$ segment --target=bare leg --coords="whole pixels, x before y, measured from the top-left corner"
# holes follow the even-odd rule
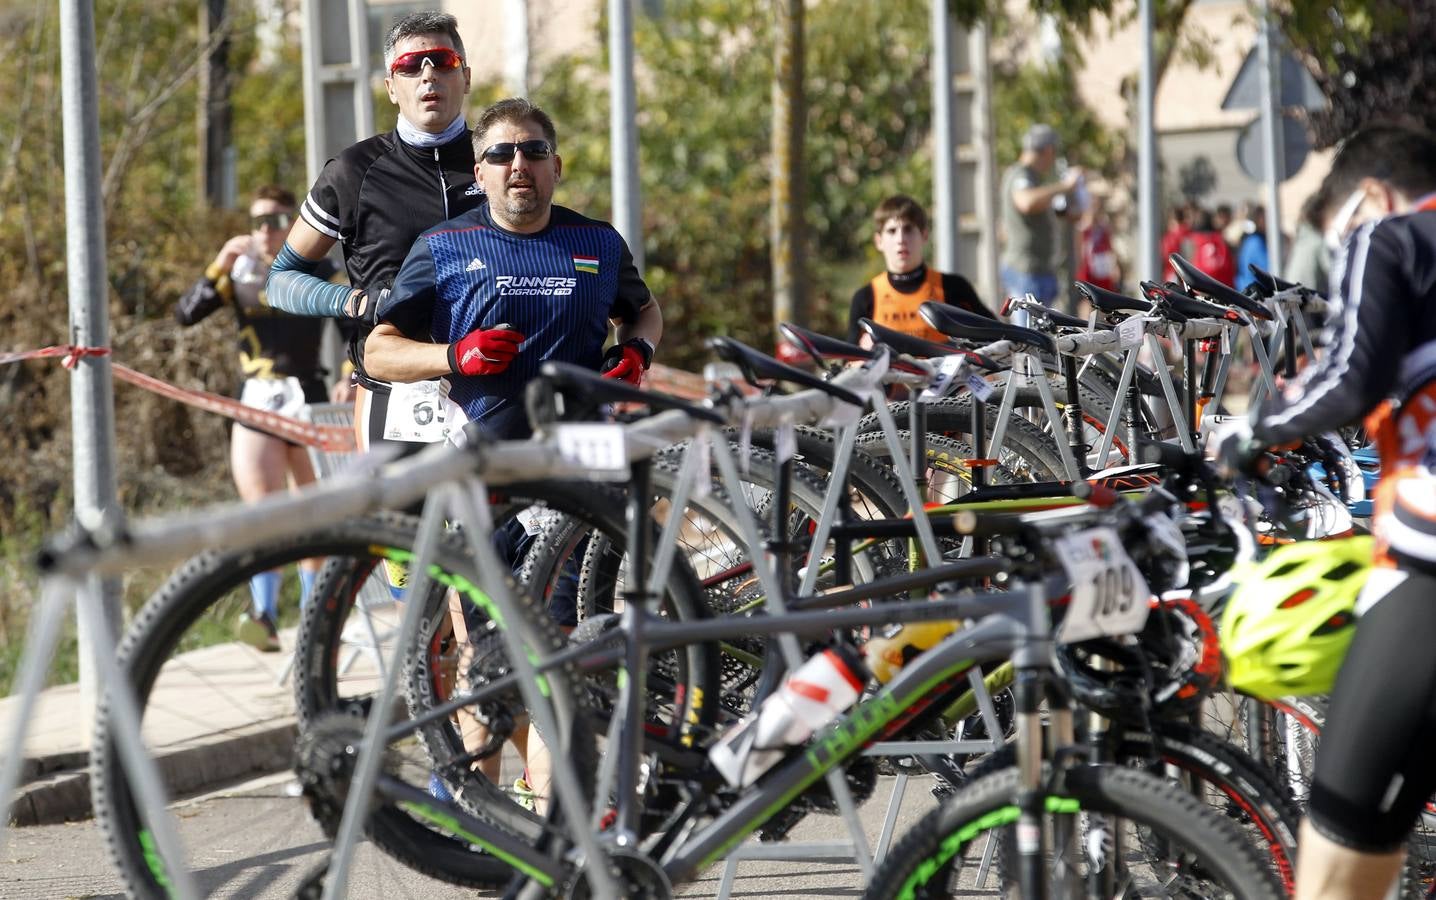
[[[242,500],[252,503],[271,493],[284,489],[287,482],[288,469],[285,443],[279,439],[236,425],[232,429],[230,455],[231,467],[235,483]]]
[[[1385,854],[1359,852],[1336,843],[1318,833],[1308,822],[1304,821],[1301,826],[1296,874],[1296,900],[1382,900],[1399,874],[1404,858],[1404,851]]]
[[[291,489],[297,489],[317,481],[308,450],[304,447],[285,444],[287,470]],[[301,561],[300,567],[308,572],[317,573],[325,560],[321,558],[312,558]]]

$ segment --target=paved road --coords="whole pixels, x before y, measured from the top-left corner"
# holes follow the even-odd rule
[[[328,845],[291,789],[291,778],[279,774],[174,805],[180,832],[207,898],[288,898],[302,877],[319,859]],[[122,898],[122,885],[109,862],[98,827],[92,822],[13,829],[0,853],[0,896],[10,900],[58,900],[62,898]],[[744,898],[833,898],[858,896],[862,880],[856,864],[779,861],[750,861],[739,864],[732,896]],[[356,900],[395,900],[412,897],[430,900],[484,896],[442,884],[402,869],[368,845],[360,848],[348,895]],[[834,841],[844,836],[839,818],[811,815],[793,831],[793,840]],[[895,779],[882,777],[872,799],[860,811],[871,840],[876,840]],[[899,834],[932,805],[925,779],[913,779],[899,814]],[[677,893],[683,897],[714,897],[718,891],[723,868],[718,865]]]

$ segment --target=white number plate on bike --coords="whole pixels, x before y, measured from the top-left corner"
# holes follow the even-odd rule
[[[1059,643],[1071,643],[1104,636],[1132,634],[1143,628],[1149,612],[1150,590],[1143,576],[1125,550],[1113,528],[1099,527],[1064,536],[1055,541],[1056,554],[1072,582],[1071,601],[1057,637]]]
[[[561,458],[565,461],[587,469],[589,478],[595,480],[628,480],[630,470],[626,453],[625,432],[623,426],[614,424],[583,423],[579,424],[561,424],[554,428],[555,441]]]

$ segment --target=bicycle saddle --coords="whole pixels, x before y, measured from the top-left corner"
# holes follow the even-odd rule
[[[926,301],[920,307],[920,314],[931,327],[949,336],[969,340],[989,342],[1005,340],[1055,354],[1055,342],[1051,337],[1035,330],[1003,323],[938,302]]]
[[[1139,286],[1148,300],[1165,302],[1169,310],[1176,313],[1184,319],[1221,319],[1227,321],[1239,322],[1244,325],[1249,323],[1247,317],[1237,310],[1195,298],[1182,292],[1171,286],[1143,280]]]
[[[1264,296],[1268,298],[1277,293],[1297,288],[1301,288],[1305,286],[1281,278],[1269,272],[1254,264],[1248,264],[1249,270],[1255,279],[1253,283]]]
[[[607,403],[639,403],[655,410],[677,409],[696,419],[722,424],[726,423],[725,418],[715,411],[669,394],[636,387],[616,378],[605,378],[593,371],[564,362],[548,361],[542,364],[538,376],[526,390],[526,404],[531,399],[529,410],[535,426],[559,417],[536,416],[534,412],[555,411],[550,402],[552,394],[559,394],[570,402],[566,405],[570,414],[562,417],[570,420],[577,414],[588,413],[588,418],[596,418],[597,406]]]
[[[989,371],[999,371],[1003,368],[981,354],[965,349],[937,343],[913,336],[881,325],[868,318],[860,318],[859,327],[877,343],[887,346],[896,352],[919,358],[928,358],[959,354],[964,356],[973,364]]]
[[[1173,253],[1169,258],[1171,264],[1188,290],[1203,294],[1219,304],[1239,308],[1260,319],[1271,320],[1275,317],[1265,306],[1203,272],[1177,253]]]
[[[728,337],[714,337],[706,342],[707,347],[723,360],[737,365],[749,381],[767,380],[821,390],[842,402],[862,407],[866,403],[854,393],[825,381],[821,378],[786,364]]]
[[[1073,282],[1080,293],[1088,299],[1094,307],[1104,312],[1132,312],[1143,313],[1151,311],[1151,304],[1145,300],[1130,297],[1081,281]]]

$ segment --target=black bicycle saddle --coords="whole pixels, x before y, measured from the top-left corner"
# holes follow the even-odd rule
[[[1222,283],[1199,269],[1179,254],[1173,253],[1168,259],[1188,290],[1202,294],[1219,304],[1233,307],[1243,310],[1260,319],[1270,320],[1275,317],[1263,304]]]
[[[1050,353],[1055,353],[1055,342],[1051,337],[1035,330],[1003,323],[941,303],[929,301],[920,305],[920,314],[931,327],[951,337],[968,340],[987,342],[1005,340],[1024,345]]]

